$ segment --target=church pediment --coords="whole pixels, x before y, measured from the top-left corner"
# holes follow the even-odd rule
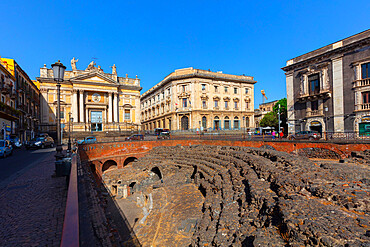
[[[114,80],[97,71],[93,71],[95,72],[92,72],[80,75],[70,78],[70,81],[74,83],[98,83],[109,84],[113,84],[118,86],[118,83]]]

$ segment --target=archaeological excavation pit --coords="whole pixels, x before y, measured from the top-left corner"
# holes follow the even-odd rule
[[[340,163],[334,153],[326,152],[333,160],[313,160],[297,155],[307,153],[312,156],[318,150],[301,150],[294,155],[269,149],[228,146],[211,146],[203,145],[179,146],[155,147],[144,157],[136,159],[120,169],[107,169],[102,176],[104,185],[113,197],[127,219],[139,243],[143,246],[370,246],[369,190],[370,186],[369,152],[354,152],[352,156]],[[133,243],[126,242],[127,247]]]

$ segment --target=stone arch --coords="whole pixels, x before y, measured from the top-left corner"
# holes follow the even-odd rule
[[[163,176],[160,170],[157,166],[156,166],[152,168],[151,171],[152,172],[156,174],[159,178],[161,181],[163,178]]]
[[[105,162],[104,163],[102,167],[102,173],[103,173],[108,170],[117,169],[117,165],[116,161],[112,160],[108,160]]]
[[[305,130],[309,131],[310,129],[311,123],[314,121],[320,122],[321,125],[323,130],[326,129],[325,123],[324,123],[323,119],[319,118],[311,118],[306,122],[305,129]]]
[[[135,157],[129,157],[127,158],[126,158],[123,164],[123,167],[126,166],[131,163],[137,160],[137,158]]]

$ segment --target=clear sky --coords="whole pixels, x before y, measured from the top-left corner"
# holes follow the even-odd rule
[[[118,75],[141,78],[142,94],[177,68],[191,67],[239,75],[243,74],[255,77],[255,108],[262,100],[260,89],[264,89],[269,101],[286,97],[285,75],[281,69],[289,59],[319,48],[370,28],[370,1],[313,0],[309,1],[233,1],[206,0],[188,1],[143,1],[135,0],[107,1],[72,1],[6,0],[0,2],[2,23],[0,27],[0,56],[15,59],[33,80],[39,75],[39,68],[45,64],[49,66],[59,59],[71,70],[70,60],[74,57],[78,59],[77,69],[85,69],[93,59],[107,72],[111,71],[110,65],[116,64]]]

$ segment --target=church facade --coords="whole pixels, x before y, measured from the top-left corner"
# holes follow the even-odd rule
[[[100,65],[97,68],[95,62],[91,62],[85,70],[78,70],[76,64],[79,61],[74,58],[71,61],[72,71],[65,71],[64,80],[61,84],[61,121],[62,127],[67,132],[69,121],[73,122],[73,131],[82,132],[136,130],[140,129],[140,89],[140,79],[136,78],[121,77],[117,75],[116,65],[112,65],[112,73],[105,73]],[[36,83],[40,90],[41,95],[40,100],[40,127],[41,131],[52,131],[56,128],[57,90],[56,83],[53,78],[53,70],[45,65],[40,70],[40,77],[37,77]]]

